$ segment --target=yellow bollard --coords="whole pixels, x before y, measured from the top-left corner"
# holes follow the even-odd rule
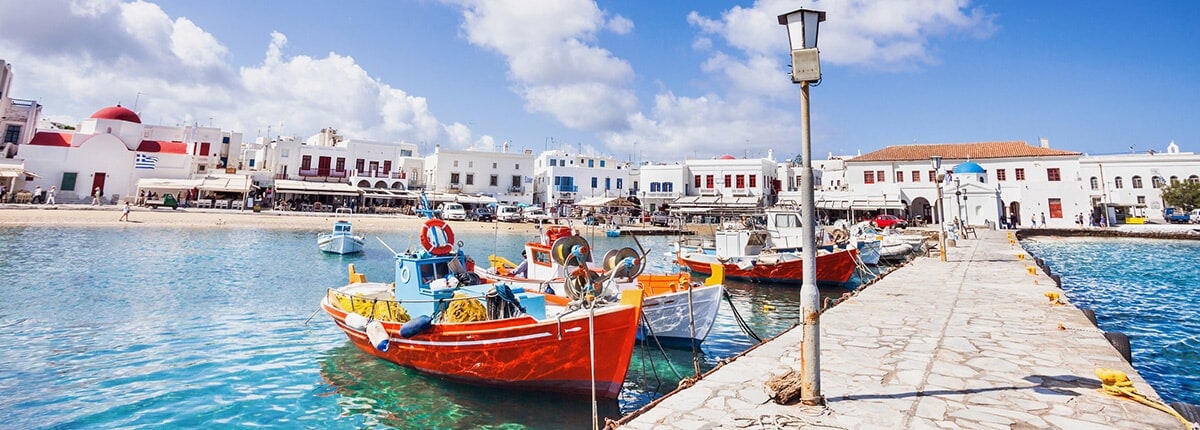
[[[1029,275],[1037,275],[1037,270],[1036,266],[1026,266],[1027,271]]]
[[[1018,253],[1017,255],[1017,259],[1020,260],[1024,260],[1025,258],[1025,254],[1021,253]]]
[[[766,311],[773,311],[777,308],[773,305],[765,304],[763,306],[763,310]]]

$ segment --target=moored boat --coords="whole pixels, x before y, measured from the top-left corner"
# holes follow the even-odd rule
[[[367,281],[351,267],[350,284],[329,290],[320,305],[359,350],[427,375],[453,381],[504,388],[594,395],[614,399],[620,392],[634,347],[642,303],[639,291],[629,291],[614,297],[590,296],[576,301],[512,287],[505,284],[484,284],[471,274],[473,263],[460,249],[453,249],[453,234],[444,224],[428,221],[421,237],[425,251],[396,253],[394,284]]]
[[[351,222],[346,220],[337,220],[334,224],[331,232],[319,234],[317,240],[318,247],[321,251],[338,254],[349,254],[361,252],[364,246],[364,237],[353,233]]]
[[[604,281],[605,291],[641,290],[643,294],[643,332],[667,346],[685,346],[698,345],[706,338],[716,319],[724,293],[723,276],[719,273],[706,279],[704,283],[693,282],[689,274],[641,274],[645,259],[630,247],[607,252],[602,261],[602,270],[593,272],[593,276]],[[551,226],[535,241],[527,242],[525,246],[524,275],[515,273],[520,265],[495,255],[489,256],[490,268],[477,267],[475,271],[482,278],[521,287],[528,291],[538,291],[569,298],[573,292],[567,286],[572,272],[578,273],[577,263],[566,257],[576,247],[584,262],[591,261],[589,243],[567,226]],[[617,270],[621,265],[637,267],[622,270],[620,274],[604,278],[603,272]]]

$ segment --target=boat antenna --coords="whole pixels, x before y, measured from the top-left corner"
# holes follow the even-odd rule
[[[376,235],[376,239],[391,252],[394,254],[392,255],[397,255],[393,248],[392,248],[385,242],[380,238]]]

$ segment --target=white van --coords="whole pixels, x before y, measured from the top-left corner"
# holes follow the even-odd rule
[[[523,218],[520,209],[514,206],[503,205],[496,207],[496,218],[498,221],[511,222],[521,222]]]
[[[461,204],[453,202],[448,202],[440,205],[439,208],[442,218],[446,220],[466,220],[466,213],[465,209]]]

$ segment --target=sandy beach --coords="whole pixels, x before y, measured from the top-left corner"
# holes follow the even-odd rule
[[[54,205],[2,204],[0,208],[0,226],[62,226],[117,227],[130,225],[187,228],[225,228],[288,229],[322,231],[330,228],[335,217],[332,213],[292,212],[272,211],[257,213],[250,211],[211,209],[154,209],[135,207],[131,211],[128,222],[119,221],[124,206]],[[390,231],[419,230],[425,219],[406,215],[389,215],[355,214],[350,217],[356,228],[372,231]],[[452,228],[460,232],[469,231],[529,234],[536,232],[536,225],[527,223],[509,223],[453,221]]]

